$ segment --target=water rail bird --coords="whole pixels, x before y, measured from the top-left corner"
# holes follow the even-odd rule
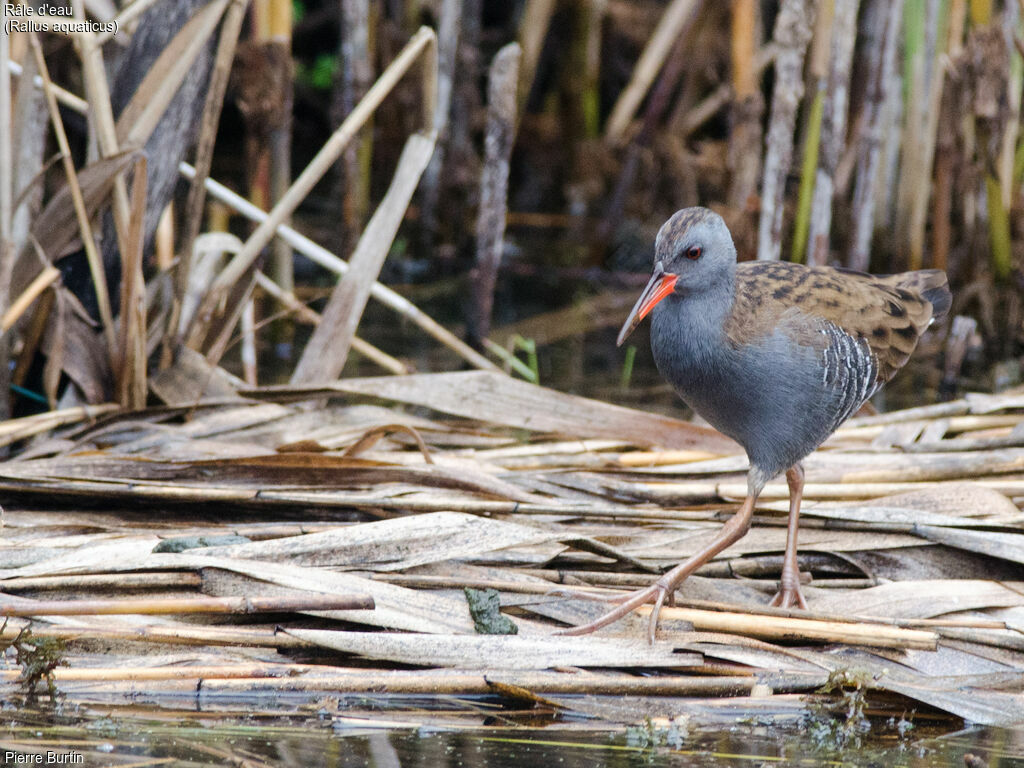
[[[742,445],[748,454],[747,497],[712,542],[650,585],[627,596],[615,608],[590,624],[561,630],[561,634],[584,634],[612,623],[642,605],[653,602],[648,634],[652,642],[661,607],[685,578],[747,534],[758,495],[769,480],[785,471],[790,497],[787,539],[779,590],[770,605],[807,608],[800,587],[797,560],[797,530],[804,475],[801,460],[821,444],[906,363],[926,328],[947,314],[952,300],[944,272],[929,269],[879,277],[845,269],[769,261],[739,262],[731,235],[721,216],[701,207],[677,211],[661,228],[656,238],[654,272],[618,335],[619,346],[650,313],[652,351],[658,370],[687,404],[713,426]]]

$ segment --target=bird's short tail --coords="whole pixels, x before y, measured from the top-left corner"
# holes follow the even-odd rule
[[[946,274],[942,270],[932,269],[910,272],[899,275],[899,287],[916,292],[932,305],[932,322],[942,321],[951,308],[952,298]]]

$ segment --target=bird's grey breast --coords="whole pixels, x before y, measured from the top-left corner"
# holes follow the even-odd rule
[[[810,321],[797,331],[786,321],[765,333],[739,345],[727,337],[713,307],[668,300],[664,309],[652,313],[652,351],[660,372],[671,383],[680,397],[715,428],[736,440],[747,450],[752,463],[771,473],[782,472],[819,445],[870,396],[875,387],[877,365],[866,342],[829,323]]]
[[[652,313],[651,330],[652,353],[659,371],[669,382],[682,399],[701,416],[722,432],[745,444],[741,433],[753,417],[756,397],[745,391],[752,383],[748,375],[756,361],[746,359],[746,350],[737,349],[728,340],[723,329],[724,313],[718,304],[704,300],[693,300],[672,296],[656,307]]]

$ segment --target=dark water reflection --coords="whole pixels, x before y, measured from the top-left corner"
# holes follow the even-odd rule
[[[122,707],[63,708],[59,714],[5,707],[0,728],[0,752],[6,765],[215,766],[291,766],[335,768],[456,768],[479,766],[498,768],[561,768],[650,766],[654,768],[808,766],[848,766],[852,768],[934,768],[965,765],[965,754],[975,755],[974,767],[1005,768],[1024,765],[1024,730],[970,729],[944,734],[935,726],[921,725],[901,734],[892,722],[879,721],[854,744],[839,747],[828,723],[803,720],[786,724],[741,722],[711,729],[690,726],[684,721],[625,727],[580,718],[543,728],[496,721],[494,725],[444,724],[438,719],[472,702],[451,700],[448,713],[436,711],[437,701],[417,713],[387,712],[388,706],[350,713],[329,704],[307,714],[286,716],[256,706],[220,712],[193,713],[140,706],[134,714]]]

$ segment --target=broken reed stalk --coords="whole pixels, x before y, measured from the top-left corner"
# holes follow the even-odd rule
[[[937,648],[938,636],[932,632],[906,629],[879,624],[867,624],[824,621],[743,613],[733,613],[674,607],[662,607],[661,620],[672,619],[690,622],[697,629],[779,640],[812,641],[890,648],[933,650]],[[641,606],[637,612],[645,616],[650,613],[650,606]]]
[[[436,81],[436,38],[433,31],[424,27],[415,34],[341,125],[331,136],[274,207],[216,279],[201,305],[188,342],[190,346],[200,344],[215,319],[219,318],[222,326],[211,346],[215,353],[222,353],[241,310],[240,302],[226,309],[221,304],[232,290],[249,271],[263,249],[270,241],[278,228],[304,199],[403,76],[422,55],[426,57],[428,65],[423,68],[424,97],[423,102],[423,122],[428,133],[432,127]]]
[[[493,306],[494,294],[504,241],[508,181],[512,148],[515,138],[517,115],[516,87],[518,78],[521,49],[517,43],[510,43],[502,48],[495,56],[489,71],[487,117],[485,133],[485,151],[480,180],[480,198],[476,227],[476,265],[471,282],[473,294],[473,338],[480,342],[489,335]]]
[[[277,490],[268,488],[255,488],[171,486],[136,480],[111,481],[61,480],[26,478],[0,478],[0,490],[46,497],[136,499],[141,503],[149,501],[243,504],[254,507],[307,506],[315,505],[328,509],[374,509],[414,512],[456,511],[480,515],[561,515],[582,519],[651,520],[706,520],[708,514],[682,510],[644,509],[601,503],[590,506],[575,504],[538,504],[510,501],[391,498],[373,494],[330,491]],[[664,504],[681,504],[743,499],[746,485],[734,482],[704,481],[630,485],[634,493],[644,492],[646,501]],[[933,482],[886,482],[814,483],[806,484],[804,494],[808,500],[863,500],[920,490],[932,486]],[[1024,479],[987,478],[955,481],[992,489],[1009,496],[1024,496]],[[788,490],[784,483],[768,484],[760,497],[765,501],[788,499]]]
[[[832,37],[835,0],[819,0],[819,8],[812,37],[809,70],[812,90],[811,104],[807,114],[797,207],[791,246],[791,261],[811,263],[807,245],[807,239],[818,164],[828,76],[829,51],[832,47]]]
[[[921,490],[932,483],[926,482],[891,482],[825,483],[805,484],[804,498],[810,500],[835,501],[848,501],[878,498]],[[1010,479],[1003,480],[997,477],[969,480],[956,480],[960,483],[966,483],[996,490],[1008,496],[1017,496],[1024,495],[1024,480]],[[720,498],[735,500],[744,498],[746,486],[738,483],[721,483],[716,486],[716,492]],[[764,501],[783,500],[788,499],[788,486],[780,483],[768,483],[759,498]]]
[[[920,178],[920,156],[922,148],[917,136],[923,128],[923,92],[926,86],[925,41],[925,0],[906,0],[904,8],[903,34],[902,91],[903,123],[900,127],[899,156],[899,171],[894,210],[894,220],[899,246],[907,247],[910,235],[910,213],[913,197],[919,193],[919,184],[927,184],[928,180]]]
[[[888,625],[910,629],[957,627],[983,629],[1006,629],[1006,622],[974,619],[908,619],[868,616],[841,616],[818,612],[778,608],[767,605],[743,605],[741,611],[751,614],[841,623]],[[739,606],[713,601],[687,599],[677,599],[677,606],[712,611],[736,612]]]
[[[524,380],[535,384],[539,383],[537,375],[531,367],[515,356],[516,347],[514,335],[507,349],[485,337],[481,337],[479,340],[483,348],[504,363],[507,371],[516,371]]]
[[[989,240],[992,253],[992,265],[994,274],[999,281],[1007,281],[1012,269],[1012,243],[1009,212],[1003,204],[998,180],[990,174],[985,177],[986,198],[989,210]]]
[[[47,264],[39,273],[16,300],[3,302],[8,307],[0,320],[0,334],[5,333],[10,330],[17,321],[30,307],[40,294],[56,281],[60,276],[60,272],[51,264]],[[0,270],[4,269],[0,265]]]
[[[83,115],[87,114],[89,109],[88,102],[80,97],[55,84],[51,84],[51,88],[58,102],[78,113]],[[21,65],[14,61],[8,61],[8,70],[10,73],[20,77],[23,73],[23,69]],[[41,75],[36,74],[33,79],[35,86],[41,90],[46,87]]]
[[[339,671],[333,667],[287,664],[239,665],[221,666],[105,668],[78,670],[57,667],[52,674],[57,682],[94,681],[131,683],[138,696],[136,681],[203,680],[202,692],[208,694],[236,692],[283,691],[301,692],[340,691],[397,694],[494,694],[496,684],[520,687],[537,693],[564,694],[673,696],[725,696],[749,694],[756,686],[767,686],[775,693],[811,692],[827,683],[827,674],[795,673],[738,677],[675,675],[662,674],[656,677],[638,677],[617,673],[589,672],[585,674],[500,670],[485,673],[448,670],[409,671],[375,670],[371,672]],[[21,670],[0,671],[0,680],[17,683]]]
[[[91,225],[74,166],[68,141],[40,44],[36,33],[30,33],[29,40],[43,85],[53,127],[80,231],[80,235],[92,278],[111,370],[116,370],[117,349],[110,297],[102,257],[96,246]]]
[[[556,4],[554,0],[527,0],[523,9],[517,37],[522,53],[517,92],[518,115],[525,112],[527,98],[533,85],[536,69]]]
[[[90,574],[36,577],[16,577],[3,580],[2,589],[6,592],[16,592],[20,590],[78,589],[93,589],[114,588],[122,590],[158,588],[199,588],[202,584],[201,575],[192,572],[166,571],[158,572],[104,574]]]
[[[722,457],[726,454],[695,450],[675,451],[634,451],[623,453],[616,457],[616,461],[619,465],[627,467],[645,467],[682,464],[708,460]]]
[[[275,50],[281,52],[272,58],[284,72],[283,76],[276,80],[275,95],[280,104],[266,140],[268,149],[267,156],[269,165],[266,184],[269,203],[276,203],[286,192],[291,181],[292,171],[291,165],[295,80],[291,56],[292,44],[292,0],[270,0],[265,14],[257,12],[257,33],[250,42],[254,42],[267,51]],[[287,290],[295,290],[294,255],[287,243],[278,238],[272,238],[269,244],[271,251],[269,269],[278,284]],[[369,185],[363,182],[369,171],[369,151],[373,146],[367,135],[372,136],[372,131],[364,130],[363,135],[356,143],[359,155],[365,159],[365,172],[360,175],[362,189]],[[279,341],[287,344],[292,339],[293,329],[285,325],[274,329]],[[358,66],[361,70],[365,68],[367,84],[372,77],[368,62],[372,60],[372,50],[364,53],[365,61]],[[342,8],[350,4],[342,2]],[[344,26],[346,32],[351,28]]]
[[[449,115],[452,110],[452,95],[464,13],[462,0],[442,0],[438,25],[438,83],[437,106],[434,117],[434,129],[438,142],[433,156],[421,179],[420,208],[420,220],[428,244],[432,245],[438,229],[438,202],[440,197],[442,172],[445,167],[450,137],[448,129]]]
[[[194,172],[185,207],[185,227],[180,252],[190,255],[201,226],[206,192],[205,183],[209,175],[217,130],[238,38],[249,0],[232,0],[223,20],[201,120],[194,161]],[[182,302],[188,287],[188,280],[191,258],[183,258],[178,261],[174,275],[174,300],[165,334],[163,368],[170,364],[170,357],[177,336]]]
[[[212,665],[210,666],[117,667],[113,668],[56,668],[52,674],[54,680],[64,682],[153,681],[223,679],[247,678],[296,678],[302,675],[316,672],[323,668],[316,665],[262,663]],[[19,669],[0,670],[0,681],[11,682],[21,681],[23,672]]]
[[[935,176],[932,200],[931,267],[943,270],[947,270],[949,249],[954,236],[951,223],[954,182],[955,147],[956,137],[956,111],[952,89],[947,87],[944,91],[940,108],[941,114],[936,141]]]
[[[355,332],[374,284],[405,214],[414,191],[434,149],[434,138],[415,134],[408,138],[389,188],[361,235],[356,249],[349,262],[349,270],[335,288],[322,314],[323,322],[316,327],[301,356],[290,379],[291,384],[302,384],[336,379],[341,373],[348,355]],[[215,346],[213,353],[219,356],[220,349]]]
[[[954,170],[958,161],[956,149],[959,117],[958,93],[954,77],[944,82],[940,99],[940,114],[937,125],[936,138],[934,183],[931,219],[931,267],[947,270],[949,249],[954,239],[951,220],[954,189]],[[949,31],[948,60],[958,62],[962,54],[967,9],[965,0],[952,0],[949,12]]]
[[[757,188],[757,181],[761,172],[761,153],[757,150],[762,142],[762,121],[764,103],[759,86],[760,71],[754,62],[758,43],[758,12],[755,0],[736,0],[731,7],[731,58],[733,73],[732,129],[729,139],[728,165],[732,174],[728,195],[729,205],[739,211],[749,210]]]
[[[930,34],[926,37],[930,48],[924,52],[931,60],[927,84],[926,101],[921,105],[924,110],[920,127],[921,131],[910,136],[910,140],[920,146],[918,158],[920,169],[918,178],[913,180],[914,185],[909,220],[909,268],[919,269],[923,262],[927,212],[932,184],[936,141],[942,94],[945,78],[948,45],[949,13],[948,3],[928,0],[927,28]]]
[[[952,401],[874,415],[854,417],[837,430],[837,434],[844,431],[854,431],[864,427],[879,426],[928,419],[962,415],[970,412],[970,406],[964,398]]]
[[[58,639],[67,642],[82,641],[113,640],[175,645],[206,646],[228,646],[278,648],[308,648],[313,644],[292,635],[277,631],[242,627],[173,627],[158,625],[139,626],[135,625],[118,626],[106,623],[101,627],[63,627],[32,623],[31,628],[32,637]],[[22,627],[9,627],[0,631],[0,641],[16,639],[21,631]]]
[[[0,616],[32,617],[41,616],[123,615],[127,614],[150,615],[181,614],[241,614],[344,610],[374,610],[374,601],[371,595],[305,595],[282,597],[216,597],[72,600],[32,600],[18,599],[15,603],[7,605],[0,603]]]
[[[16,108],[10,133],[13,166],[10,174],[13,205],[9,234],[16,254],[22,252],[29,243],[31,226],[42,207],[44,192],[41,184],[36,183],[44,169],[44,155],[49,132],[47,128],[49,116],[46,102],[41,89],[36,87],[33,81],[37,80],[34,56],[23,56],[25,67],[31,72],[28,78],[21,78],[15,87],[13,102]],[[4,278],[5,284],[11,283],[12,274]],[[51,157],[49,162],[54,162],[57,158]],[[12,73],[8,68],[7,77]]]
[[[89,31],[73,35],[73,39],[82,65],[82,74],[89,105],[88,119],[96,137],[96,141],[102,158],[112,157],[120,153],[117,126],[114,119],[109,87],[101,48],[96,42],[95,34]],[[112,210],[118,246],[122,254],[130,252],[128,237],[130,206],[124,175],[119,173],[115,178],[112,201]],[[86,16],[82,0],[72,0],[73,15],[80,20],[84,20]],[[116,347],[112,347],[112,355],[116,357]],[[111,369],[117,371],[116,363]]]
[[[1002,24],[1005,32],[1009,57],[1008,87],[1007,92],[1008,119],[1003,135],[997,163],[997,174],[1000,184],[1003,206],[1009,210],[1013,208],[1014,196],[1015,161],[1021,124],[1022,88],[1024,84],[1024,56],[1020,52],[1019,47],[1022,42],[1020,25],[1022,9],[1019,2],[1014,4],[1012,0],[1004,7]],[[1015,43],[1019,49],[1014,52]]]
[[[794,126],[798,107],[804,92],[803,65],[806,48],[811,38],[818,0],[783,0],[776,21],[773,37],[777,50],[775,62],[775,81],[771,102],[771,113],[767,137],[762,186],[762,202],[758,234],[758,259],[779,260],[781,252],[785,181],[792,161]]]
[[[241,341],[240,356],[243,369],[243,378],[248,386],[256,386],[258,381],[257,372],[257,366],[258,358],[256,348],[256,324],[255,301],[251,296],[246,302],[240,318]]]
[[[671,4],[666,8],[634,68],[629,83],[619,96],[608,119],[605,129],[606,142],[618,144],[677,41],[685,25],[699,5],[698,0],[672,0]]]
[[[998,178],[993,173],[992,166],[998,164],[998,159],[987,157],[988,153],[984,148],[985,142],[983,137],[989,131],[981,130],[982,136],[979,140],[979,154],[984,155],[985,169],[985,195],[988,206],[988,229],[993,271],[998,281],[1005,282],[1009,277],[1012,267],[1012,250],[1009,214]],[[980,31],[992,24],[992,3],[972,0],[970,7],[972,26]],[[980,116],[975,116],[974,121],[976,129],[981,127]],[[987,51],[990,57],[993,51]]]
[[[652,578],[648,575],[597,572],[583,573],[574,570],[572,575],[588,583],[592,579],[606,579],[616,586],[600,586],[583,583],[573,585],[555,581],[561,575],[551,574],[551,580],[522,581],[422,575],[388,574],[376,573],[369,577],[374,580],[415,588],[452,589],[492,589],[515,594],[551,595],[560,592],[584,591],[600,595],[621,594],[623,588],[648,586]],[[776,608],[766,605],[739,605],[712,601],[681,598],[676,596],[676,606],[714,612],[738,613],[798,619],[841,624],[879,624],[909,629],[950,628],[1007,629],[1004,621],[972,619],[902,619],[873,616],[846,616],[817,612]],[[849,586],[850,579],[835,580]],[[822,582],[816,579],[811,583],[820,587]],[[777,582],[772,580],[772,591]]]
[[[962,416],[950,416],[946,425],[946,433],[960,433],[1016,426],[1021,421],[1021,417],[1013,416],[989,415],[966,415]],[[881,434],[886,427],[887,422],[873,422],[866,424],[854,424],[842,428],[835,433],[835,438],[846,439],[871,439]],[[913,422],[894,419],[890,424],[908,424]],[[955,403],[942,404],[950,406],[951,412],[956,410]]]
[[[869,267],[871,240],[874,232],[875,200],[879,182],[886,117],[884,108],[890,97],[889,92],[894,86],[896,54],[904,0],[893,0],[889,3],[879,3],[875,11],[882,29],[881,41],[870,61],[867,90],[863,110],[864,129],[857,155],[857,168],[851,212],[853,232],[846,260],[847,266],[858,271],[867,271]]]
[[[819,149],[815,174],[813,198],[810,205],[809,228],[807,247],[807,264],[824,266],[828,261],[835,178],[845,143],[852,62],[857,33],[857,18],[861,0],[842,0],[836,4],[833,19],[829,62]]]

